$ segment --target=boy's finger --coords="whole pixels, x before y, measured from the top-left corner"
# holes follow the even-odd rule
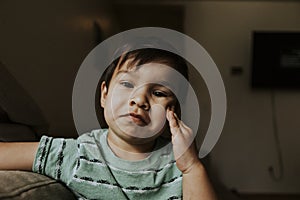
[[[182,120],[180,120],[175,112],[174,113],[174,118],[176,119],[177,123],[177,125],[182,129],[180,130],[184,129],[188,131],[191,131],[191,128],[185,124]]]
[[[170,118],[169,123],[171,128],[175,128],[176,127],[177,128],[178,127],[178,123],[174,116],[171,114],[170,113]]]
[[[180,126],[187,130],[189,130],[191,128],[187,126],[184,122],[180,120],[179,122]]]
[[[181,131],[182,129],[183,128],[187,127],[183,122],[183,121],[179,119],[179,118],[175,112],[173,112],[173,116],[177,124],[178,128],[180,128]]]
[[[180,121],[180,120],[176,113],[173,111],[173,114],[176,120],[179,121]]]
[[[171,129],[174,128],[178,128],[178,122],[175,117],[174,114],[174,112],[168,109],[167,111],[167,115],[166,116],[169,122],[170,127]]]
[[[172,109],[171,111],[168,107],[166,114],[166,117],[168,121],[171,121],[173,117],[172,116]]]

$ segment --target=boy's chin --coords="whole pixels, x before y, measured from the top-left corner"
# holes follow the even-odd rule
[[[153,143],[155,139],[147,138],[148,139],[142,138],[138,138],[130,137],[132,138],[128,138],[128,140],[126,140],[127,143],[131,145],[145,145],[151,143]]]
[[[160,136],[162,133],[161,131],[157,133],[152,133],[148,135],[144,134],[142,135],[137,132],[120,131],[122,132],[118,134],[121,139],[122,137],[122,140],[126,141],[126,143],[134,145],[141,144],[145,144],[153,142],[156,138]]]
[[[158,137],[163,131],[163,128],[161,127],[154,127],[142,126],[132,125],[130,126],[126,126],[123,128],[119,127],[120,132],[127,137],[132,139],[135,140],[145,140]]]
[[[124,133],[124,139],[126,139],[128,143],[135,144],[143,144],[154,141],[156,138],[160,136],[160,133],[152,134],[151,135],[147,137],[147,135],[144,135],[142,136],[138,134],[133,134],[132,132],[130,133]]]

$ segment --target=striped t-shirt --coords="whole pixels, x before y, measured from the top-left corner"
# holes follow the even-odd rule
[[[99,129],[82,135],[76,139],[55,139],[51,137],[43,136],[40,142],[33,166],[33,171],[38,173],[43,174],[63,182],[76,194],[79,199],[112,199],[116,200],[129,199],[145,199],[161,200],[182,199],[182,174],[176,165],[172,151],[172,146],[169,144],[165,145],[166,142],[162,139],[158,140],[155,150],[145,159],[136,161],[129,161],[118,158],[111,150],[107,142],[107,129]]]

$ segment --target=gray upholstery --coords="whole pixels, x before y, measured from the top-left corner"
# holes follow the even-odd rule
[[[73,193],[69,190],[62,184],[52,179],[45,176],[30,172],[18,171],[0,171],[0,200],[23,200],[28,199],[33,200],[37,199],[38,200],[42,199],[45,200],[72,200],[76,199]]]

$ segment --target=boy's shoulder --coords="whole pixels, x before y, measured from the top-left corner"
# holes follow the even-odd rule
[[[104,137],[106,138],[108,131],[108,129],[96,129],[94,130],[93,130],[89,132],[87,132],[79,136],[77,139],[78,142],[85,142],[89,141],[100,142],[101,138]]]

